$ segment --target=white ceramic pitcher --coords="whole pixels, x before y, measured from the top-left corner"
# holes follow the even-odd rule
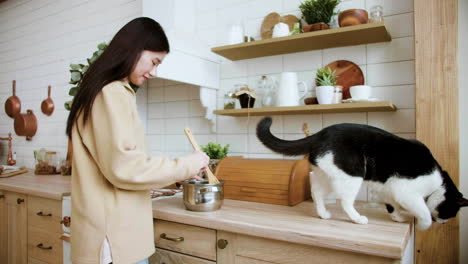
[[[283,72],[281,74],[279,86],[276,95],[276,106],[298,106],[301,99],[306,95],[307,91],[307,87],[306,83],[302,81],[298,83],[297,73],[293,72]],[[303,94],[299,95],[298,87],[302,84],[304,86],[304,90]]]

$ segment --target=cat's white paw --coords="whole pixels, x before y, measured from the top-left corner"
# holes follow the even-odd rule
[[[329,211],[325,210],[325,211],[318,212],[319,217],[323,219],[330,219],[331,217],[331,213]]]
[[[417,219],[416,227],[420,230],[426,230],[430,227],[432,223],[431,219]]]
[[[366,216],[360,215],[359,217],[353,220],[353,222],[357,223],[358,224],[368,224],[368,218]]]
[[[409,218],[403,215],[399,214],[391,214],[391,218],[393,221],[400,222],[405,222],[409,221]]]

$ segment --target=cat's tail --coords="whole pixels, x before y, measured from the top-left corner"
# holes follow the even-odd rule
[[[291,156],[302,155],[310,152],[310,141],[307,137],[302,139],[289,141],[278,138],[271,133],[270,129],[272,122],[272,117],[264,117],[257,125],[257,136],[260,141],[268,148],[275,152]]]

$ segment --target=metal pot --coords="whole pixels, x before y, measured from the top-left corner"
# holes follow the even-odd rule
[[[36,134],[37,128],[37,120],[32,110],[28,109],[26,114],[24,114],[20,113],[16,115],[14,122],[14,127],[15,131],[18,136],[26,136],[26,140],[32,140],[32,137]]]
[[[214,211],[220,209],[223,203],[224,197],[224,181],[220,179],[220,183],[216,184],[210,184],[206,181],[189,180],[182,183],[183,187],[183,198],[184,204],[187,210],[196,211],[200,211],[204,212],[209,211]]]

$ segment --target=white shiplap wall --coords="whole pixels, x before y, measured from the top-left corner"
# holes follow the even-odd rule
[[[350,122],[367,124],[379,127],[407,138],[415,137],[414,61],[413,1],[403,0],[388,0],[383,2],[386,23],[393,38],[392,42],[312,51],[237,61],[222,60],[220,89],[218,93],[218,109],[223,107],[223,94],[234,87],[235,83],[248,83],[250,87],[256,88],[262,74],[279,79],[280,72],[291,71],[297,72],[300,80],[305,81],[312,90],[316,70],[335,60],[341,59],[350,60],[359,65],[363,71],[367,84],[373,86],[373,96],[382,99],[390,100],[396,104],[399,109],[396,113],[360,113],[274,116],[273,131],[277,136],[287,139],[296,139],[304,136],[301,129],[303,122],[307,122],[311,131],[317,131],[324,127],[341,122]],[[149,118],[149,145],[153,153],[174,156],[182,155],[190,152],[190,148],[183,134],[184,125],[195,126],[196,137],[203,144],[209,141],[216,141],[222,144],[231,144],[232,155],[242,155],[255,158],[287,158],[267,150],[255,137],[255,126],[261,117],[253,117],[249,120],[245,117],[217,116],[217,133],[211,133],[208,122],[196,121],[203,112],[198,106],[188,113],[189,105],[199,105],[199,101],[193,92],[187,93],[188,86],[152,80],[148,92],[155,97],[148,96],[149,104],[148,112]],[[217,1],[198,0],[196,7],[196,29],[199,35],[211,46],[225,45],[231,23],[241,21],[246,33],[259,40],[261,21],[270,12],[299,15],[299,0],[231,0]],[[376,1],[352,0],[341,2],[339,9],[360,8],[369,9]],[[358,198],[367,200],[365,187]]]
[[[66,120],[68,113],[64,108],[64,102],[68,100],[68,91],[71,86],[68,82],[70,77],[69,68],[69,63],[83,63],[96,49],[96,45],[103,41],[109,41],[112,37],[125,23],[141,14],[141,0],[107,0],[93,1],[77,0],[73,1],[59,0],[10,0],[0,4],[0,100],[3,109],[3,103],[11,94],[11,81],[15,79],[17,83],[17,94],[22,104],[22,113],[27,109],[32,109],[38,120],[38,131],[32,141],[26,141],[24,137],[15,136],[13,125],[13,120],[6,115],[4,111],[0,111],[0,137],[6,136],[8,132],[12,132],[14,136],[13,145],[14,150],[17,154],[18,165],[33,166],[33,150],[43,147],[52,150],[60,151],[61,155],[66,155],[67,141],[65,134]],[[52,85],[52,98],[55,103],[55,112],[49,117],[41,113],[40,104],[47,97],[47,85]],[[6,142],[1,142],[0,153],[4,164],[7,150]]]

